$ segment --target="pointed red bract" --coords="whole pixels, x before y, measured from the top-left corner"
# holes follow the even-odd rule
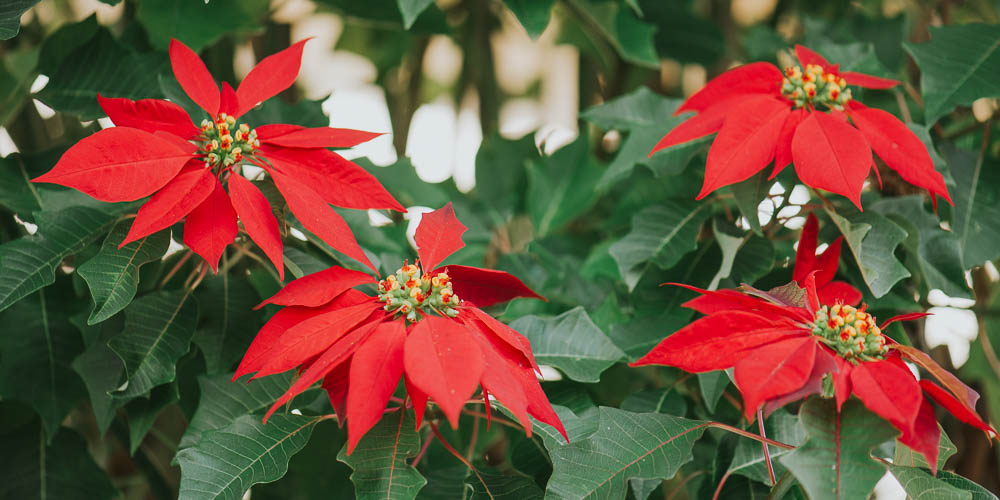
[[[324,376],[321,387],[326,391],[331,404],[337,417],[338,426],[343,427],[346,422],[347,416],[346,404],[349,385],[351,361],[349,358],[348,360],[338,365],[332,370]]]
[[[802,182],[815,188],[822,189],[846,196],[860,209],[861,205],[860,193],[872,164],[872,160],[870,148],[861,133],[846,123],[825,113],[813,112],[798,127],[792,141],[792,151],[795,170]]]
[[[168,101],[156,99],[144,99],[136,101],[125,98],[105,98],[98,93],[97,97],[99,105],[111,121],[118,127],[130,127],[153,133],[157,131],[165,131],[185,139],[193,137],[199,133],[199,129],[195,127],[187,113],[180,106]]]
[[[238,232],[237,215],[223,187],[216,178],[214,182],[214,190],[206,199],[187,215],[184,227],[184,243],[194,252],[206,260],[214,272],[218,272],[218,263],[225,249],[235,238]]]
[[[848,71],[840,72],[840,76],[844,78],[849,85],[855,85],[866,88],[877,89],[886,89],[894,87],[900,84],[900,81],[886,78],[877,77],[860,73]]]
[[[458,250],[465,246],[461,236],[468,229],[457,218],[450,202],[443,207],[432,212],[422,214],[414,236],[421,265],[426,269],[435,269],[446,258]]]
[[[83,139],[66,151],[52,170],[32,180],[35,182],[48,182],[74,188],[101,201],[110,202],[132,201],[150,195],[165,185],[178,174],[192,156],[172,142],[163,140],[148,132],[128,127],[115,127],[102,130]]]
[[[850,284],[842,281],[832,281],[817,290],[820,302],[827,305],[840,303],[848,305],[855,306],[861,302],[863,298],[862,294],[857,288]]]
[[[791,108],[788,104],[770,96],[760,96],[746,99],[727,118],[709,150],[706,166],[704,184],[696,199],[701,199],[718,188],[745,180],[766,167],[774,157],[778,136]]]
[[[812,50],[804,46],[796,44],[794,48],[797,58],[803,66],[811,64],[819,65],[826,71],[828,71],[834,67],[823,56]]]
[[[483,370],[483,363],[481,350],[464,326],[457,322],[434,316],[427,316],[415,325],[406,340],[406,350],[404,358],[406,372],[410,380],[422,391],[439,404],[453,428],[457,428],[459,414],[466,401],[472,396]]]
[[[998,436],[997,430],[993,428],[979,417],[974,411],[969,409],[959,400],[932,381],[925,379],[919,381],[920,386],[935,402],[944,407],[960,421],[984,431],[988,437],[994,437]]]
[[[165,186],[154,194],[149,201],[140,208],[130,228],[129,232],[118,248],[171,226],[179,221],[198,206],[211,195],[215,187],[216,182],[210,170],[203,168],[198,161],[192,161],[185,169]]]
[[[913,423],[913,431],[902,431],[899,442],[922,454],[930,467],[932,473],[936,475],[939,451],[940,429],[936,420],[933,408],[927,401],[922,399],[920,409]]]
[[[792,110],[787,116],[779,133],[775,149],[774,168],[768,179],[773,179],[785,168],[792,163],[793,158],[792,156],[791,145],[795,131],[801,122],[808,116],[808,112],[801,108]]]
[[[532,354],[530,342],[526,337],[476,307],[463,308],[463,312],[469,312],[475,317],[476,321],[471,321],[467,318],[462,320],[471,327],[476,328],[490,339],[498,339],[521,353],[528,366],[537,372],[541,372]]]
[[[779,96],[781,81],[783,76],[779,69],[768,63],[759,62],[743,65],[725,72],[715,78],[698,91],[689,97],[676,111],[675,116],[687,111],[703,111],[723,100],[734,96],[759,94]]]
[[[726,290],[710,291],[687,285],[676,283],[665,283],[664,285],[679,286],[699,293],[700,295],[681,305],[706,315],[733,310],[747,312],[767,317],[782,317],[792,321],[797,320],[807,322],[812,320],[813,316],[809,311],[803,308],[781,306],[764,301],[734,290]]]
[[[851,372],[852,391],[864,404],[869,410],[886,419],[905,433],[914,432],[914,423],[917,418],[923,399],[919,385],[907,367],[897,358],[889,358],[880,361],[862,362],[855,366]]]
[[[236,95],[240,110],[232,114],[239,117],[260,103],[274,96],[290,87],[294,82],[299,72],[304,44],[309,40],[308,39],[300,41],[285,49],[267,57],[260,61],[247,75],[236,90]]]
[[[759,408],[766,401],[800,389],[807,381],[812,371],[818,347],[817,342],[811,335],[804,337],[794,337],[766,345],[748,352],[735,364],[734,378],[744,398],[744,416],[751,421]]]
[[[269,135],[260,139],[262,143],[291,148],[349,148],[373,139],[383,134],[350,129],[327,127],[311,128],[295,127],[282,134]]]
[[[926,146],[904,123],[891,114],[883,110],[865,107],[860,109],[853,109],[849,114],[852,120],[870,145],[872,150],[891,168],[910,184],[926,189],[933,195],[939,195],[952,203],[943,177],[935,168]]]
[[[861,292],[848,283],[833,280],[838,267],[843,237],[838,237],[818,257],[815,253],[818,242],[818,220],[813,214],[809,214],[799,239],[793,276],[796,281],[800,282],[804,280],[809,272],[815,272],[816,293],[821,304],[832,305],[839,303],[853,306],[859,304],[862,298]]]
[[[462,300],[466,300],[478,307],[487,307],[495,304],[509,301],[515,298],[534,298],[542,300],[547,300],[533,291],[516,277],[506,272],[459,265],[448,265],[438,270],[447,273],[451,279],[454,291]]]
[[[176,39],[172,39],[169,48],[169,52],[172,70],[178,82],[187,95],[200,107],[213,117],[217,114],[220,106],[220,93],[219,88],[204,64],[195,52]]]
[[[257,305],[254,309],[258,309],[268,304],[291,306],[291,305],[313,307],[320,306],[329,302],[346,290],[362,284],[376,282],[371,276],[362,272],[343,268],[339,266],[334,266],[325,270],[306,275],[287,284],[276,294]]]
[[[827,375],[837,371],[837,365],[834,356],[828,350],[817,345],[815,349],[815,357],[812,370],[800,387],[791,392],[766,400],[763,409],[763,413],[766,418],[776,410],[790,402],[806,399],[810,395],[824,393],[824,381]]]
[[[352,382],[347,394],[346,410],[350,424],[348,428],[348,453],[352,452],[360,439],[381,417],[389,400],[397,386],[404,369],[403,355],[406,332],[401,322],[387,322],[379,325],[371,335],[357,350],[351,359],[350,378]]]
[[[689,118],[672,129],[653,147],[649,154],[650,157],[660,150],[703,137],[716,132],[721,128],[726,117],[731,110],[731,106],[739,102],[739,98],[732,98],[715,105]]]
[[[523,354],[506,343],[499,342],[493,337],[491,329],[480,323],[472,322],[467,324],[472,327],[470,331],[475,332],[473,338],[479,342],[483,360],[483,369],[480,381],[483,391],[494,395],[517,418],[529,437],[531,436],[531,423],[528,411],[528,401],[523,389],[517,379],[509,376],[511,370],[522,369],[526,368],[531,370],[531,366],[524,362]]]
[[[959,379],[956,376],[939,365],[927,354],[915,348],[900,344],[893,344],[892,348],[898,351],[908,360],[914,363],[928,372],[940,382],[965,405],[967,409],[974,412],[977,403],[980,397],[978,393]]]
[[[335,249],[360,262],[375,271],[375,268],[361,249],[343,218],[332,209],[316,192],[289,176],[272,171],[272,176],[278,189],[282,193],[292,212],[303,226]]]
[[[278,224],[267,199],[260,190],[249,181],[237,174],[233,174],[228,178],[229,193],[233,206],[248,235],[265,253],[278,271],[279,280],[284,281],[284,271],[281,236]]]
[[[793,280],[801,283],[809,272],[816,269],[816,251],[818,244],[818,220],[815,215],[810,213],[800,233],[793,272]]]
[[[219,113],[226,113],[227,115],[234,116],[239,110],[238,99],[233,89],[228,82],[223,82],[220,97],[220,104]]]
[[[924,312],[916,312],[912,313],[907,313],[891,317],[885,320],[879,327],[882,329],[886,328],[890,324],[900,321],[910,321],[918,319],[932,315],[932,313]]]

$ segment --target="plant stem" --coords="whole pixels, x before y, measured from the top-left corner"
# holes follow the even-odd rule
[[[475,474],[483,486],[485,491],[490,498],[494,498],[483,478],[468,459],[463,456],[448,443],[441,434],[435,422],[430,422],[430,428],[434,435],[448,451],[460,461]]]
[[[770,481],[772,486],[777,485],[772,462],[769,451],[768,444],[763,441],[762,448],[764,457],[767,468]],[[757,418],[760,436],[766,439],[766,434],[763,418],[762,409],[757,409]]]
[[[706,423],[705,426],[722,429],[763,443],[785,449],[795,449],[795,446],[772,440],[744,430],[715,421]]]

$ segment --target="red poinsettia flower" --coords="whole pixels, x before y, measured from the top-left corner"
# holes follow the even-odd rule
[[[502,402],[519,420],[530,435],[531,416],[567,434],[536,379],[537,368],[528,339],[478,308],[521,297],[541,298],[512,275],[499,271],[456,265],[437,267],[445,258],[464,246],[461,236],[467,228],[455,217],[451,204],[423,216],[415,236],[420,265],[405,265],[394,274],[377,282],[367,274],[336,267],[295,280],[262,304],[284,305],[259,332],[234,375],[234,379],[256,371],[255,378],[299,367],[300,377],[272,407],[267,416],[320,379],[338,416],[348,424],[348,454],[363,436],[379,419],[402,376],[420,425],[428,398],[434,400],[454,427],[462,408],[479,385],[489,411],[488,394]],[[378,294],[373,297],[351,287],[367,283],[377,284]]]
[[[745,180],[774,162],[773,178],[792,162],[800,180],[807,185],[846,196],[861,209],[860,192],[873,164],[872,151],[909,183],[928,190],[934,201],[937,194],[952,203],[942,176],[936,171],[925,145],[905,124],[888,112],[867,107],[853,99],[848,85],[885,90],[898,85],[899,81],[841,70],[818,54],[802,46],[795,46],[796,54],[802,67],[790,67],[783,72],[771,64],[762,62],[747,64],[723,73],[687,99],[677,110],[676,114],[691,111],[698,113],[669,132],[650,153],[717,132],[708,154],[704,182],[698,200],[721,187]]]
[[[681,285],[702,294],[684,305],[705,315],[662,341],[633,365],[670,365],[695,373],[732,368],[735,382],[743,397],[745,416],[751,421],[761,407],[767,413],[788,402],[823,392],[823,379],[829,374],[832,378],[838,409],[853,393],[869,410],[886,419],[902,432],[899,441],[925,456],[932,469],[936,469],[940,431],[933,411],[924,394],[953,413],[958,419],[995,436],[997,432],[975,413],[978,394],[917,349],[895,343],[882,334],[882,328],[895,321],[923,317],[924,313],[896,316],[877,326],[872,314],[848,305],[820,305],[813,273],[805,279],[805,289],[793,283],[767,293],[747,287],[747,294],[732,290],[709,291]],[[917,364],[939,381],[943,387],[928,379],[918,381],[904,363],[904,359]]]
[[[238,120],[250,109],[290,87],[298,75],[305,40],[264,59],[253,68],[235,91],[225,81],[220,89],[197,54],[178,40],[172,40],[169,52],[173,71],[184,92],[213,119],[203,120],[199,129],[181,107],[166,100],[148,99],[136,101],[98,96],[99,104],[116,126],[100,131],[69,148],[52,170],[33,180],[73,187],[99,200],[109,202],[132,201],[153,195],[140,209],[122,246],[168,227],[185,218],[184,242],[216,270],[221,254],[238,233],[238,220],[283,276],[282,245],[278,225],[267,199],[254,184],[241,175],[241,164],[248,163],[264,169],[304,227],[341,252],[372,267],[344,220],[331,207],[405,210],[370,173],[326,148],[348,148],[376,137],[376,133],[327,127],[311,128],[284,124],[262,125],[255,128]]]
[[[843,236],[836,238],[821,254],[817,255],[816,251],[818,240],[818,219],[810,213],[802,230],[798,244],[795,264],[793,272],[793,279],[799,283],[804,283],[806,278],[811,272],[815,272],[815,283],[820,304],[833,305],[838,303],[855,306],[862,301],[862,294],[858,289],[846,282],[834,280],[838,267]]]

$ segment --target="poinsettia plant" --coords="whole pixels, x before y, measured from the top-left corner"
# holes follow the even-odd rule
[[[275,2],[135,0],[88,2],[17,0],[0,5],[0,445],[0,498],[170,499],[453,498],[720,499],[995,498],[1000,489],[1000,293],[1000,137],[997,133],[999,19],[991,2],[657,2],[652,0]]]

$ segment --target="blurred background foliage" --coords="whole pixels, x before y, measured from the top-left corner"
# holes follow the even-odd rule
[[[678,305],[692,295],[659,283],[776,286],[790,281],[794,246],[805,213],[814,211],[822,220],[821,242],[850,233],[840,268],[879,316],[929,309],[935,317],[889,330],[895,340],[925,349],[984,394],[978,410],[995,425],[1000,422],[1000,298],[996,263],[1000,253],[1000,138],[990,132],[1000,94],[1000,9],[989,0],[312,0],[5,0],[0,7],[0,411],[0,438],[8,463],[0,469],[0,498],[60,497],[65,498],[240,498],[240,485],[201,493],[193,482],[199,458],[216,439],[280,434],[259,424],[259,415],[290,378],[234,389],[227,375],[271,310],[251,313],[249,308],[281,286],[249,244],[228,250],[219,276],[207,278],[180,316],[164,323],[188,349],[165,362],[163,381],[145,392],[128,391],[113,341],[177,302],[176,291],[195,264],[181,261],[179,228],[162,233],[160,245],[119,273],[135,275],[137,300],[100,312],[86,263],[112,257],[126,227],[116,222],[133,207],[101,204],[73,191],[26,181],[50,169],[66,147],[109,124],[95,97],[167,98],[189,107],[170,71],[165,49],[173,37],[198,50],[215,76],[236,83],[263,57],[309,36],[297,86],[248,115],[248,121],[346,127],[387,133],[348,152],[409,209],[408,214],[342,212],[382,273],[391,272],[415,254],[407,242],[420,212],[451,202],[467,227],[466,247],[449,261],[511,271],[549,301],[516,300],[492,311],[531,339],[539,362],[549,366],[543,386],[572,434],[569,447],[542,428],[531,438],[472,412],[444,435],[478,467],[483,483],[439,444],[430,445],[427,429],[405,433],[405,457],[421,456],[416,470],[404,466],[421,498],[480,498],[484,484],[510,498],[535,498],[568,481],[566,466],[574,446],[594,446],[604,419],[634,422],[633,431],[664,414],[744,426],[738,393],[723,372],[693,376],[668,368],[629,369],[626,365],[693,317]],[[897,90],[864,92],[864,102],[901,116],[926,141],[956,203],[931,207],[928,199],[886,168],[864,195],[864,214],[837,198],[829,210],[787,170],[773,182],[758,176],[696,203],[708,141],[701,140],[648,158],[649,149],[684,118],[672,116],[682,99],[734,64],[759,60],[790,65],[792,44],[802,42],[847,69],[904,80]],[[301,415],[285,415],[288,424],[310,429],[281,456],[252,461],[230,481],[252,489],[252,498],[346,498],[385,478],[350,476],[359,461],[338,455],[345,433],[315,416],[330,413],[326,398],[314,390],[297,399]],[[711,429],[660,472],[627,471],[596,496],[634,498],[758,498],[771,492],[758,444]],[[947,470],[1000,492],[1000,452],[977,431],[941,413]],[[289,214],[280,214],[289,232],[285,258],[294,278],[347,260],[302,230]],[[793,413],[780,411],[767,420],[771,437],[796,445],[805,438]],[[888,477],[876,490],[878,498],[901,498],[904,489]],[[393,463],[372,444],[366,459]],[[793,485],[777,496],[801,498],[804,491]],[[975,492],[955,475],[948,484]],[[875,453],[892,459],[891,443]],[[635,441],[627,430],[611,440]],[[615,456],[628,463],[630,449]]]

